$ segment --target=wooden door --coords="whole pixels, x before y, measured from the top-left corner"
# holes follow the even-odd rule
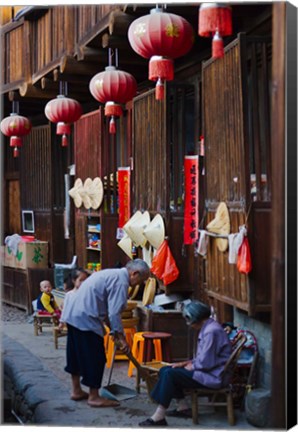
[[[14,179],[10,180],[7,180],[7,208],[6,213],[8,216],[7,224],[6,225],[8,228],[8,232],[10,235],[16,233],[20,234],[22,229],[21,226],[21,219],[20,196],[20,183],[18,179]]]

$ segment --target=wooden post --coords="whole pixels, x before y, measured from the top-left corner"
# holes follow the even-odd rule
[[[271,236],[272,240],[272,262],[271,283],[272,305],[272,408],[271,416],[272,422],[271,427],[286,429],[285,402],[285,359],[286,355],[285,320],[285,214],[285,143],[286,139],[285,132],[285,65],[286,9],[288,5],[282,2],[275,2],[273,6],[273,36],[272,45],[273,49],[272,72],[272,125],[271,129],[272,149],[272,230]]]

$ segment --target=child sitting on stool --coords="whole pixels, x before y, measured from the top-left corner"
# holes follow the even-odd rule
[[[37,311],[39,314],[47,316],[47,315],[51,315],[56,316],[59,321],[61,314],[61,313],[60,309],[54,298],[53,294],[51,293],[52,289],[52,285],[51,285],[50,281],[46,280],[40,282],[40,288],[41,294],[38,296],[37,301]]]

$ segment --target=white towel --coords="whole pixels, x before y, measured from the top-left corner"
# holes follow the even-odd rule
[[[206,230],[199,230],[199,239],[198,246],[196,252],[201,255],[204,256],[207,254],[207,249],[208,245],[209,237],[206,233]]]

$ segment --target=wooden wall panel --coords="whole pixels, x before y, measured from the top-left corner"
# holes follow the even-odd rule
[[[85,115],[84,115],[76,122],[74,127],[75,157],[76,174],[74,178],[81,178],[83,182],[87,177],[93,178],[98,176],[101,177],[101,148],[100,141],[102,132],[100,129],[100,111],[94,111]]]
[[[240,53],[239,45],[236,44],[227,51],[222,61],[216,61],[209,65],[204,66],[204,84],[203,88],[204,102],[204,120],[205,126],[204,131],[206,158],[208,166],[208,173],[212,174],[206,176],[206,192],[208,202],[217,202],[221,201],[230,202],[243,202],[245,195],[244,143],[243,118],[241,114],[242,110],[241,84]]]
[[[40,126],[32,129],[30,133],[30,139],[27,140],[25,145],[21,148],[20,154],[21,166],[20,174],[21,188],[21,205],[22,209],[43,210],[47,210],[51,209],[52,203],[52,170],[51,147],[51,143],[50,126]]]
[[[134,162],[134,170],[133,174],[134,180],[134,203],[135,209],[146,210],[156,212],[165,212],[167,208],[170,183],[169,174],[169,167],[167,161],[166,130],[165,104],[162,104],[155,100],[155,91],[153,90],[143,95],[135,98],[133,106],[134,114],[133,124]]]
[[[22,80],[25,78],[24,64],[24,25],[17,23],[11,30],[5,34],[3,41],[4,42],[3,53],[4,53],[3,58],[2,70],[4,74],[2,84],[5,84]]]
[[[215,299],[247,311],[251,315],[261,311],[270,311],[270,219],[271,215],[270,206],[270,160],[264,155],[270,155],[270,138],[268,131],[269,120],[268,101],[269,75],[267,69],[270,62],[270,41],[265,38],[247,38],[243,35],[240,36],[226,48],[224,57],[219,61],[210,60],[203,65],[204,125],[206,160],[206,198],[205,203],[207,212],[205,226],[214,218],[216,209],[220,202],[225,202],[229,210],[231,225],[231,233],[237,233],[240,226],[246,224],[253,262],[253,270],[247,275],[240,274],[235,265],[228,263],[228,252],[223,253],[218,250],[214,239],[210,238],[210,244],[206,265],[206,277],[207,293]],[[252,192],[251,173],[257,173],[257,194]],[[266,193],[261,190],[261,172],[266,173]]]

